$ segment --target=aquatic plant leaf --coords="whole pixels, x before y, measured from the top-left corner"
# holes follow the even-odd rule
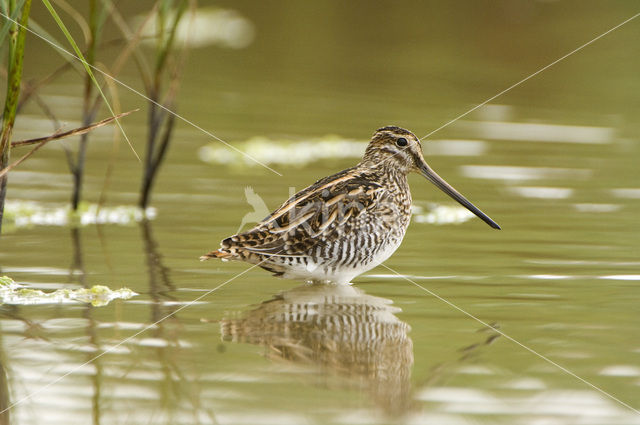
[[[326,136],[322,138],[316,138],[303,141],[278,141],[263,137],[253,138],[244,143],[234,144],[242,153],[243,151],[246,155],[230,150],[217,144],[210,144],[201,148],[198,153],[201,160],[208,163],[247,166],[253,166],[257,163],[250,158],[254,158],[265,164],[280,164],[301,167],[309,163],[328,159],[361,158],[369,142],[341,138],[337,136]]]
[[[151,207],[144,210],[134,206],[101,207],[97,204],[87,203],[81,203],[77,211],[73,211],[68,205],[60,206],[31,201],[12,200],[7,202],[5,206],[5,222],[7,229],[28,227],[37,225],[54,226],[84,226],[94,224],[107,224],[130,225],[145,219],[152,220],[158,215],[156,209]]]
[[[421,206],[415,205],[412,208],[412,221],[416,223],[423,223],[440,225],[447,224],[460,224],[471,220],[474,216],[474,214],[465,208],[455,205],[434,205],[429,205],[429,210],[425,211]]]
[[[103,285],[95,285],[90,288],[68,289],[60,289],[50,292],[24,287],[6,276],[0,277],[0,304],[23,305],[34,305],[76,302],[88,303],[94,306],[106,306],[111,300],[118,299],[128,299],[139,294],[125,287],[115,290]]]

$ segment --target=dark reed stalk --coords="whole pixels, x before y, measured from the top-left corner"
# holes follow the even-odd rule
[[[9,164],[11,145],[10,141],[15,120],[21,85],[26,32],[26,26],[28,22],[31,4],[31,0],[25,0],[22,4],[22,9],[20,15],[19,24],[14,22],[10,22],[8,33],[9,37],[8,44],[7,89],[2,119],[2,127],[0,131],[0,169],[4,169]],[[0,179],[0,235],[1,229],[6,195],[7,181],[7,176],[3,175]],[[8,12],[9,16],[14,16],[18,11],[20,7],[15,0],[8,0]]]
[[[82,64],[86,72],[88,79],[93,85],[88,82],[85,85],[83,116],[91,120],[97,113],[102,102],[106,105],[124,138],[129,145],[136,158],[140,159],[119,121],[100,84],[97,80],[92,70],[94,66],[96,49],[98,45],[98,38],[101,33],[104,22],[112,9],[112,3],[108,2],[99,9],[95,0],[90,0],[90,16],[88,44],[88,59],[83,53],[49,0],[41,0],[72,47],[75,54]],[[86,153],[86,143],[88,139],[84,138],[81,142],[77,159],[74,161],[69,151],[66,151],[68,162],[74,178],[74,192],[72,198],[72,205],[75,211],[79,203],[82,185],[82,178]],[[102,100],[91,102],[91,93],[94,85]],[[73,16],[77,17],[79,15],[74,13]]]
[[[175,122],[174,115],[168,114],[166,108],[171,109],[175,107],[174,102],[177,89],[178,76],[177,65],[171,70],[169,64],[174,47],[177,28],[187,8],[188,0],[181,0],[177,2],[170,0],[161,0],[157,9],[156,27],[157,33],[156,58],[151,85],[147,89],[147,94],[149,98],[148,133],[146,151],[139,204],[139,208],[146,209],[150,201],[150,195],[158,170],[166,155],[172,135]],[[166,74],[168,74],[169,88],[165,89]],[[169,20],[170,15],[174,18]]]
[[[72,210],[77,211],[81,199],[88,138],[90,133],[85,133],[81,137],[75,161],[69,160],[70,170],[73,177],[73,189],[71,201]],[[86,55],[85,59],[90,66],[95,66],[96,50],[103,25],[105,16],[104,7],[100,10],[95,0],[89,0],[89,37],[87,41]],[[85,74],[83,98],[82,123],[84,127],[94,120],[99,108],[92,106],[92,101],[94,89],[94,85],[90,74]]]

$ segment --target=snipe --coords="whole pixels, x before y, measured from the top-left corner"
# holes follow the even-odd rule
[[[218,258],[225,260],[237,260],[255,264],[284,278],[341,283],[348,283],[356,276],[373,268],[390,257],[400,245],[410,221],[412,200],[407,179],[409,172],[418,172],[443,191],[495,229],[500,229],[499,225],[477,208],[433,171],[424,160],[419,139],[407,129],[389,125],[376,131],[366,149],[363,159],[358,165],[322,179],[291,197],[279,208],[251,229],[223,240],[220,249],[205,254],[201,259]]]

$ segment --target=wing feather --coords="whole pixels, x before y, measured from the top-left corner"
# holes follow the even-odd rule
[[[353,168],[319,181],[293,196],[269,216],[252,229],[224,240],[221,249],[243,250],[263,255],[280,256],[306,256],[318,244],[333,240],[340,235],[340,231],[353,231],[354,227],[348,224],[373,207],[380,198],[386,196],[386,191],[383,186],[372,181],[372,176],[367,176]]]

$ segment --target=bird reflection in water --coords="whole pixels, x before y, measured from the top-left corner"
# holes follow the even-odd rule
[[[366,294],[361,290],[350,285],[306,284],[283,292],[262,303],[239,318],[224,318],[221,323],[222,336],[224,340],[265,346],[265,357],[274,360],[284,360],[302,364],[318,365],[323,375],[345,377],[348,386],[354,385],[369,393],[376,404],[389,413],[398,413],[406,411],[411,400],[411,386],[410,379],[413,362],[413,344],[408,335],[411,326],[394,316],[402,309],[392,306],[391,300]]]

